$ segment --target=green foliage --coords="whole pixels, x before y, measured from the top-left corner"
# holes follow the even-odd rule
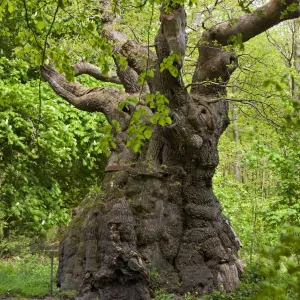
[[[214,291],[208,295],[206,295],[202,298],[205,300],[250,300],[251,296],[257,289],[256,285],[252,283],[240,283],[238,287],[233,291],[228,293],[224,292]],[[192,299],[195,300],[197,299]]]
[[[194,292],[194,293],[189,292],[185,295],[184,300],[198,300],[199,298],[198,292]]]
[[[0,296],[5,297],[44,297],[49,294],[50,270],[50,261],[49,257],[43,256],[28,255],[23,258],[17,257],[10,259],[0,261]],[[55,259],[54,273],[57,267],[57,262]]]
[[[271,79],[268,79],[263,82],[264,87],[273,86],[274,86],[274,88],[278,91],[284,90],[283,89],[279,82],[276,81]]]
[[[78,203],[81,197],[86,194],[91,187],[100,183],[101,175],[105,162],[105,153],[108,148],[103,149],[101,142],[103,135],[98,128],[106,123],[102,115],[79,112],[56,97],[47,85],[41,84],[41,91],[43,99],[41,114],[39,110],[38,81],[21,82],[27,80],[26,68],[27,64],[3,58],[0,61],[0,164],[2,171],[0,178],[0,211],[0,227],[18,231],[19,234],[27,234],[31,235],[44,234],[54,225],[67,223],[69,219],[69,209]]]
[[[122,101],[119,105],[119,110],[123,110],[125,107],[128,111],[130,110],[129,106],[130,104],[135,105],[137,105],[138,101],[138,98],[136,97],[126,97],[124,101]]]
[[[153,78],[154,76],[154,71],[155,70],[150,69],[146,70],[147,71],[141,73],[138,78],[138,83],[142,86],[146,83],[146,79],[149,77]]]
[[[29,245],[32,241],[28,238],[23,236],[19,236],[15,237],[10,237],[10,240],[1,238],[0,241],[0,258],[9,258],[15,256],[24,256],[30,253],[29,249]]]
[[[118,132],[120,131],[120,125],[116,120],[112,120],[112,125],[108,124],[104,126],[100,129],[100,131],[103,135],[101,139],[101,143],[99,145],[98,143],[99,150],[99,151],[104,153],[107,155],[109,155],[110,151],[110,149],[115,149],[116,147],[115,139],[114,139],[113,135],[113,131]],[[97,143],[95,143],[95,147],[97,144]]]
[[[291,77],[299,85],[299,76],[294,67],[286,68],[286,63],[263,35],[248,42],[239,57],[239,66],[240,70],[236,70],[231,79],[232,89],[228,89],[228,98],[243,99],[241,103],[232,101],[230,105],[236,109],[235,117],[230,111],[230,116],[235,124],[231,124],[219,143],[220,165],[214,179],[214,191],[222,204],[224,214],[230,217],[231,222],[243,244],[240,254],[246,264],[256,261],[262,245],[274,245],[278,240],[280,231],[285,222],[299,226],[299,144],[299,111],[297,102],[291,100],[290,87]],[[282,26],[269,34],[279,40],[282,34],[289,36],[287,30],[288,26]],[[237,165],[241,173],[240,181],[235,177]],[[288,51],[289,47],[284,39],[282,47]],[[238,131],[238,140],[234,136],[234,130]],[[246,103],[245,99],[249,99],[251,104]]]
[[[233,47],[234,47],[241,51],[244,51],[245,49],[244,45],[243,40],[242,34],[236,34],[238,35],[231,36],[229,37],[228,42],[228,43],[233,45]]]
[[[125,59],[123,56],[115,54],[113,54],[113,56],[115,59],[121,70],[124,71],[126,68],[128,64],[127,63],[126,57]],[[104,74],[106,73],[105,71]]]
[[[287,17],[286,16],[286,15],[292,12],[295,12],[298,8],[298,3],[293,3],[289,5],[288,4],[285,10],[281,13],[281,18]]]
[[[84,194],[99,185],[106,153],[116,145],[111,133],[120,130],[120,125],[114,121],[109,126],[100,114],[90,115],[73,109],[53,95],[48,86],[41,84],[42,103],[41,113],[38,98],[38,66],[45,62],[54,63],[59,71],[64,72],[68,80],[74,79],[73,64],[83,57],[99,66],[104,74],[109,70],[113,55],[111,47],[99,34],[101,27],[101,18],[93,13],[98,10],[98,3],[94,1],[26,1],[26,11],[22,0],[12,1],[3,0],[0,4],[0,54],[7,56],[0,58],[0,185],[0,237],[6,236],[8,229],[19,235],[44,235],[51,226],[68,223],[69,209],[77,204]],[[296,299],[299,287],[299,274],[297,229],[286,229],[286,234],[282,235],[278,244],[278,233],[286,222],[299,226],[300,221],[299,190],[299,179],[300,154],[297,142],[299,129],[299,102],[290,100],[290,84],[292,79],[299,84],[299,73],[293,66],[286,67],[286,63],[262,35],[244,45],[241,35],[230,37],[228,51],[234,49],[239,56],[239,68],[232,77],[228,97],[252,101],[247,104],[238,104],[237,124],[239,135],[239,141],[234,140],[231,126],[220,142],[221,163],[214,178],[214,192],[222,202],[224,214],[229,216],[244,246],[240,252],[248,271],[240,286],[233,293],[216,292],[206,295],[206,299]],[[159,93],[146,95],[147,108],[139,106],[139,98],[127,98],[120,106],[121,110],[127,109],[131,114],[128,145],[137,152],[151,138],[153,127],[171,124],[167,99]],[[149,11],[153,9],[153,1],[115,1],[116,12],[121,13],[124,21],[116,26],[144,45],[155,36],[159,24],[154,22],[149,29]],[[204,1],[208,11],[202,11],[206,29],[226,17],[233,25],[241,14],[251,11],[255,3],[240,0],[234,6],[232,1],[224,1],[211,11],[212,1]],[[173,77],[179,77],[179,72],[176,63],[181,57],[173,53],[160,64],[160,72],[168,71]],[[0,254],[13,253],[26,244],[26,240],[19,242],[1,239]],[[182,69],[186,83],[191,81],[190,68],[194,68],[197,51],[190,51],[191,58]],[[202,31],[200,26],[189,33],[188,49],[194,48]],[[277,40],[284,39],[284,44],[278,49],[288,49],[285,30],[282,25],[275,34]],[[170,12],[185,1],[164,1],[166,11]],[[174,295],[161,291],[156,291],[156,299],[173,299]],[[151,69],[139,75],[139,83],[144,84],[146,78],[154,75]],[[235,166],[239,156],[242,180],[235,179]],[[273,246],[263,258],[256,253],[266,244]],[[123,70],[128,63],[120,56],[113,56]],[[80,81],[91,86],[97,84],[82,76]],[[187,9],[189,16],[199,12],[199,7]],[[159,279],[154,269],[150,274],[151,279],[156,283]],[[196,299],[197,295],[193,291],[184,298],[189,300]],[[159,10],[154,9],[152,19],[158,19]],[[281,16],[295,9],[292,4]],[[155,8],[163,2],[159,0],[154,3]],[[54,22],[53,14],[56,9],[58,13]],[[190,7],[197,2],[189,0]],[[266,116],[267,122],[262,120],[262,116]],[[40,294],[32,291],[31,296]],[[254,267],[263,271],[259,273]],[[25,295],[18,292],[14,295]],[[268,123],[276,126],[271,128]]]
[[[149,277],[150,286],[152,290],[156,290],[159,289],[161,282],[161,278],[159,274],[155,268],[150,265],[148,265]]]
[[[161,290],[156,290],[155,293],[155,300],[173,300],[174,298],[174,294],[169,294],[163,289],[159,289]]]
[[[179,60],[181,60],[181,56],[180,56],[177,54],[173,53],[167,57],[163,59],[163,61],[160,65],[160,71],[163,72],[164,70],[168,70],[173,77],[177,78],[179,74],[178,67],[175,66],[175,62]]]
[[[75,299],[76,293],[76,291],[74,290],[68,290],[64,291],[59,291],[59,296],[64,299]]]
[[[38,67],[46,62],[54,63],[59,71],[64,72],[68,80],[72,80],[74,76],[73,64],[83,57],[94,57],[94,61],[102,70],[104,74],[108,72],[112,59],[112,51],[111,47],[103,37],[99,35],[100,17],[91,17],[91,12],[95,9],[97,4],[91,1],[86,1],[78,3],[75,1],[24,1],[19,0],[15,1],[2,1],[0,5],[0,20],[3,25],[0,36],[1,47],[5,55],[11,56],[12,48],[14,51],[14,55],[29,63],[31,67]],[[119,61],[121,66],[124,67],[124,62],[120,57],[116,57]]]
[[[239,0],[238,3],[238,4],[245,13],[251,13],[251,9],[250,11],[249,6],[252,2],[251,1],[247,3],[247,0]]]
[[[286,226],[283,230],[280,237],[280,242],[274,247],[269,247],[264,250],[263,256],[271,262],[261,269],[261,274],[265,275],[265,280],[260,282],[258,286],[258,291],[253,295],[252,299],[259,299],[266,300],[270,299],[283,300],[288,300],[299,299],[300,295],[300,263],[299,259],[300,255],[300,227],[290,226]]]
[[[146,97],[146,101],[149,105],[151,109],[152,109],[156,112],[151,116],[150,120],[152,124],[157,124],[157,123],[162,126],[166,125],[167,124],[172,124],[172,120],[171,119],[168,115],[169,115],[169,109],[167,105],[169,104],[169,100],[163,95],[158,92],[155,94],[147,94]]]
[[[140,152],[141,148],[144,144],[145,141],[149,139],[150,136],[151,138],[152,131],[150,126],[145,124],[146,119],[149,115],[148,111],[145,107],[141,106],[143,107],[137,107],[132,116],[130,122],[130,126],[128,130],[129,136],[130,134],[130,139],[128,140],[127,145],[128,146],[132,148],[134,152]]]
[[[300,196],[300,176],[299,172],[300,160],[300,152],[296,141],[290,138],[285,135],[281,135],[279,141],[281,148],[271,148],[264,144],[260,143],[257,146],[268,161],[268,166],[273,172],[274,176],[276,179],[276,187],[279,198],[271,203],[269,209],[264,212],[264,216],[266,221],[270,227],[279,226],[287,222],[299,226],[300,224],[300,206],[299,202]]]
[[[140,152],[142,146],[144,145],[145,141],[149,140],[152,135],[152,126],[158,124],[161,126],[168,124],[172,124],[172,120],[169,116],[169,109],[167,105],[169,104],[169,100],[163,95],[158,92],[155,94],[146,94],[146,102],[153,112],[153,114],[151,115],[148,107],[138,105],[138,98],[134,97],[127,97],[119,106],[120,110],[125,109],[130,110],[130,106],[132,108],[133,112],[131,117],[130,124],[128,131],[130,137],[126,145],[130,147],[136,152]]]

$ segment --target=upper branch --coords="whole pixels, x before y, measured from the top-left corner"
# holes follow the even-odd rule
[[[120,54],[126,58],[128,62],[128,65],[132,68],[139,74],[140,74],[146,70],[148,66],[148,70],[149,69],[154,67],[156,62],[156,58],[155,54],[151,51],[148,51],[147,47],[140,45],[134,41],[132,40],[127,40],[127,42],[123,44],[120,48]]]
[[[48,82],[57,95],[68,101],[71,104],[78,109],[91,112],[100,112],[104,113],[110,123],[114,119],[120,122],[122,129],[127,126],[129,116],[118,109],[119,103],[125,99],[129,94],[119,92],[116,88],[87,88],[77,82],[68,83],[64,76],[60,74],[53,68],[49,66],[41,66],[42,77]]]
[[[115,83],[117,84],[121,84],[121,82],[117,74],[111,73],[110,73],[106,76],[102,74],[100,68],[99,68],[94,65],[83,60],[73,66],[75,71],[75,76],[81,75],[83,74],[87,74],[91,76],[100,81],[107,82]]]
[[[257,9],[252,13],[243,16],[236,20],[236,22],[231,21],[227,21],[220,23],[205,31],[198,46],[199,53],[198,62],[193,77],[193,85],[191,91],[192,93],[209,94],[222,94],[226,93],[226,85],[237,66],[238,61],[234,51],[227,51],[222,47],[234,43],[236,36],[239,41],[245,42],[281,22],[288,19],[300,17],[299,0],[272,0],[263,6]],[[222,83],[222,85],[213,85],[215,84],[201,85],[205,81],[211,81],[217,83]]]
[[[214,40],[223,46],[230,44],[230,38],[234,36],[240,35],[243,42],[245,42],[281,22],[289,19],[298,18],[300,14],[299,0],[288,0],[284,1],[280,0],[271,0],[266,4],[252,12],[241,17],[235,22],[229,21],[223,22],[214,26],[205,32],[203,36],[203,40],[208,41]]]
[[[157,57],[156,77],[155,88],[167,97],[170,102],[170,107],[174,107],[180,105],[180,97],[175,97],[182,92],[185,93],[183,81],[180,72],[185,54],[186,49],[187,35],[185,30],[186,28],[186,15],[184,6],[180,5],[176,5],[171,12],[166,12],[164,7],[162,5],[160,17],[161,24],[155,39],[155,45]],[[162,62],[164,64],[166,58],[172,59],[172,66],[165,68],[161,73],[160,71]],[[176,56],[171,57],[174,53]]]
[[[111,43],[115,54],[119,54],[126,58],[129,66],[123,71],[120,69],[116,59],[117,74],[127,93],[134,93],[139,91],[143,88],[138,85],[138,75],[146,71],[147,68],[152,68],[156,59],[154,53],[148,49],[129,39],[128,39],[126,34],[118,30],[118,21],[120,17],[114,13],[110,2],[101,0],[101,7],[102,19],[101,34]],[[146,79],[148,84],[151,85],[151,78],[147,77]]]
[[[87,74],[102,82],[109,82],[123,85],[126,92],[131,94],[138,92],[142,89],[138,84],[138,76],[136,72],[131,68],[127,66],[123,71],[118,64],[115,59],[115,63],[117,67],[117,73],[111,72],[106,76],[102,74],[100,69],[94,65],[83,60],[78,63],[74,65],[75,75],[76,76],[84,74]]]
[[[181,57],[181,62],[177,62],[180,64],[179,68],[180,67],[185,54],[186,48],[187,39],[186,28],[186,15],[185,10],[183,6],[179,6],[170,13],[166,13],[163,6],[161,9],[161,13],[160,17],[161,25],[158,33],[156,37],[156,50],[159,61],[166,57],[172,53],[174,53]]]

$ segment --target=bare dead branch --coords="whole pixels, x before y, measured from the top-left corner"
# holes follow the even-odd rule
[[[245,102],[243,103],[249,105],[257,112],[259,117],[254,116],[247,113],[239,106],[239,110],[245,115],[252,118],[262,119],[267,121],[270,125],[276,128],[283,128],[283,126],[282,126],[274,121],[274,120],[270,118],[259,110],[253,103]]]
[[[270,118],[268,113],[266,112],[265,107],[267,107],[272,111],[273,115],[273,117],[275,116],[279,119],[284,119],[283,117],[279,116],[278,111],[270,104],[263,101],[258,100],[254,99],[249,99],[243,98],[237,99],[231,98],[227,98],[221,97],[223,98],[219,98],[208,100],[205,101],[208,103],[216,103],[220,101],[226,101],[244,104],[249,106],[255,110],[260,117],[268,121],[269,124],[278,128],[282,128],[283,126],[275,122],[273,118]],[[257,106],[259,105],[260,107]]]
[[[216,8],[220,2],[223,2],[220,0],[215,0],[214,4],[211,6],[206,6],[206,10],[208,14],[202,22],[202,28],[206,30],[208,29],[205,26],[205,22],[206,22],[210,19],[212,18],[212,14],[213,12]]]
[[[291,50],[290,53],[287,53],[286,49],[282,48],[273,38],[267,30],[266,32],[266,36],[269,43],[275,47],[284,58],[286,61],[289,67],[293,66],[292,65],[293,52]]]
[[[221,87],[227,87],[229,86],[225,83],[216,82],[207,80],[206,81],[198,82],[194,82],[189,84],[185,86],[185,90],[186,90],[190,87],[202,85],[204,86],[207,85],[215,85]]]

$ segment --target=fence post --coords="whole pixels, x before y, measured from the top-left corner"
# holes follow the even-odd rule
[[[56,250],[50,250],[51,252],[51,265],[50,280],[50,295],[52,298],[53,290],[53,272],[54,256],[54,251]]]

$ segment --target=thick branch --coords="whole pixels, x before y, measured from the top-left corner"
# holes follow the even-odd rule
[[[187,36],[185,31],[186,25],[186,15],[185,10],[183,6],[179,6],[171,12],[173,13],[167,13],[164,11],[165,7],[162,7],[160,16],[161,24],[159,31],[156,37],[156,49],[157,55],[160,61],[164,58],[168,56],[172,53],[176,54],[182,58],[184,57],[186,48]],[[176,62],[180,65],[177,67],[181,68],[182,61],[183,60]]]
[[[161,13],[161,26],[171,52],[177,54],[183,58],[186,50],[187,36],[185,29],[186,27],[186,15],[185,10],[183,6],[179,6],[178,9],[174,10],[171,14],[163,11]]]
[[[74,65],[75,75],[76,76],[82,75],[83,74],[87,74],[91,76],[100,81],[107,82],[115,83],[117,84],[121,84],[121,82],[117,74],[111,73],[110,73],[106,76],[102,74],[100,68],[99,68],[92,64],[82,60],[78,63]]]
[[[141,91],[143,87],[142,86],[138,84],[138,75],[135,70],[128,66],[123,71],[122,69],[118,64],[116,61],[117,71],[117,73],[120,79],[121,80],[126,92],[131,94],[139,92],[141,92]]]
[[[140,45],[134,41],[128,39],[126,35],[118,30],[117,22],[120,18],[114,14],[111,5],[111,3],[106,1],[101,1],[102,5],[101,9],[102,15],[102,25],[101,30],[104,37],[111,42],[114,52],[121,55],[126,58],[128,63],[128,67],[124,71],[120,70],[117,62],[115,60],[118,71],[116,71],[127,93],[133,93],[140,91],[141,87],[138,84],[138,74],[145,72],[147,68],[151,68],[154,67],[155,55],[145,47]],[[151,79],[147,77],[148,84],[151,85]]]
[[[271,0],[265,5],[259,8],[252,13],[240,17],[236,22],[230,21],[223,22],[214,26],[205,32],[202,37],[198,47],[199,53],[198,63],[193,78],[193,83],[208,81],[222,83],[223,86],[210,85],[192,86],[191,93],[212,94],[226,93],[226,85],[231,75],[236,68],[238,61],[234,51],[227,52],[222,46],[232,44],[237,41],[240,42],[245,42],[279,23],[285,20],[300,17],[299,0],[289,0],[285,1],[279,0]],[[295,5],[293,10],[293,5]]]
[[[170,107],[181,105],[179,97],[174,96],[183,93],[185,94],[182,77],[180,72],[186,48],[187,36],[185,31],[186,25],[186,15],[184,7],[185,6],[178,5],[170,12],[165,12],[165,6],[161,8],[160,20],[161,22],[159,30],[155,38],[155,46],[158,59],[157,62],[155,88],[167,97],[170,101]],[[160,72],[161,66],[166,63],[165,58],[173,59],[172,65]]]
[[[118,109],[118,104],[126,98],[128,94],[119,92],[116,88],[87,88],[77,82],[68,83],[64,76],[58,73],[54,68],[47,66],[43,66],[41,69],[42,75],[56,93],[58,95],[69,102],[71,104],[78,109],[91,112],[100,112],[104,113],[110,123],[114,119],[119,121],[122,127],[126,126],[129,116]]]
[[[126,67],[123,71],[116,62],[117,68],[117,73],[109,72],[108,76],[104,76],[101,72],[100,68],[99,68],[92,64],[85,61],[81,61],[75,65],[74,64],[75,76],[86,74],[91,76],[100,81],[114,83],[123,85],[127,93],[134,93],[139,92],[141,88],[138,84],[138,76],[134,70],[130,67]]]
[[[267,3],[250,14],[247,14],[239,18],[236,22],[230,21],[223,22],[215,26],[214,26],[204,33],[203,40],[206,41],[211,41],[216,40],[220,44],[224,46],[233,41],[229,38],[240,35],[243,42],[245,42],[261,33],[285,20],[296,18],[300,16],[299,0],[289,0],[285,1],[279,0],[272,0]]]
[[[156,57],[152,51],[148,51],[147,47],[140,45],[134,41],[130,40],[129,40],[121,46],[120,50],[120,54],[126,58],[128,62],[128,65],[132,68],[139,74],[140,74],[146,70],[146,69],[148,65],[148,69],[155,67]],[[148,64],[147,66],[147,62],[148,60]]]

